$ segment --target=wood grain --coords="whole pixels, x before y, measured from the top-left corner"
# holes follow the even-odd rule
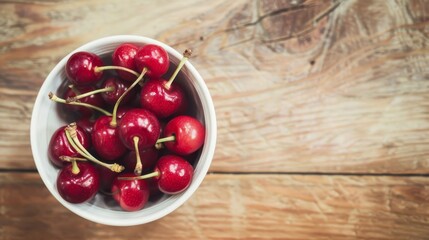
[[[194,49],[195,57],[191,60],[205,79],[214,100],[219,128],[218,143],[211,171],[222,172],[326,172],[373,173],[429,173],[429,114],[428,110],[429,84],[428,38],[429,34],[429,11],[427,1],[359,1],[355,0],[335,1],[225,1],[190,0],[186,1],[38,1],[0,2],[0,128],[2,132],[0,139],[0,168],[34,168],[29,144],[29,127],[32,105],[38,90],[47,74],[60,59],[76,47],[100,37],[118,34],[134,34],[152,37],[169,44],[179,50],[189,47]]]
[[[309,176],[291,175],[209,175],[191,199],[173,213],[162,219],[152,223],[134,227],[110,227],[92,223],[73,214],[59,204],[48,192],[36,173],[1,173],[0,178],[0,239],[26,239],[30,238],[59,239],[236,239],[389,239],[427,239],[429,232],[429,179],[424,177],[409,177],[405,178],[389,177]]]
[[[296,239],[428,239],[429,233],[429,100],[429,4],[427,0],[368,1],[350,0],[248,0],[125,1],[62,1],[58,0],[38,1],[0,1],[0,239]],[[205,80],[215,103],[218,125],[218,139],[215,157],[208,176],[193,197],[176,211],[161,220],[137,227],[109,227],[84,220],[65,209],[50,195],[37,174],[32,158],[29,137],[31,113],[38,90],[49,72],[61,58],[80,45],[98,38],[119,34],[143,35],[160,40],[180,50],[191,47],[195,54],[191,60]]]

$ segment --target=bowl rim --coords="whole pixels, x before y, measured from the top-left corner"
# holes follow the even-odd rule
[[[74,213],[88,220],[98,223],[115,226],[132,226],[151,222],[163,217],[172,212],[188,200],[201,184],[207,173],[213,159],[217,138],[217,127],[216,116],[213,101],[208,89],[202,77],[190,61],[185,62],[185,67],[195,79],[200,91],[197,91],[198,96],[201,100],[205,122],[205,128],[206,132],[204,148],[205,155],[200,175],[194,177],[189,187],[185,191],[178,195],[172,196],[175,200],[169,205],[157,212],[141,218],[122,219],[119,221],[92,214],[87,211],[81,211],[78,204],[72,204],[65,201],[58,193],[56,189],[48,183],[46,169],[43,169],[40,157],[44,155],[36,147],[37,138],[36,131],[37,127],[36,116],[42,107],[41,100],[46,97],[43,93],[48,92],[48,82],[53,81],[52,79],[55,75],[63,70],[67,60],[74,53],[80,51],[86,51],[97,46],[101,46],[111,44],[118,44],[129,42],[140,42],[143,44],[156,44],[161,46],[171,55],[180,60],[182,55],[174,49],[163,42],[147,37],[135,35],[115,35],[97,39],[89,42],[77,48],[68,54],[56,64],[54,68],[48,74],[38,92],[33,108],[30,127],[30,141],[33,158],[39,174],[44,184],[52,195],[65,207]],[[203,154],[199,157],[203,157]]]

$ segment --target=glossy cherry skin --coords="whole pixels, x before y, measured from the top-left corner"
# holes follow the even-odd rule
[[[105,80],[102,85],[102,88],[113,87],[114,91],[100,93],[102,97],[106,103],[113,106],[125,91],[130,87],[131,83],[127,82],[124,81],[116,77],[110,77]],[[122,99],[121,104],[126,104],[132,99],[136,97],[136,88],[132,88],[128,94]]]
[[[103,72],[96,72],[95,69],[97,67],[103,66],[103,63],[100,57],[95,54],[88,52],[77,52],[72,54],[68,60],[65,66],[66,74],[70,82],[76,86],[83,86],[94,85],[102,78]]]
[[[164,87],[168,80],[160,79],[151,79],[145,83],[141,90],[140,95],[140,103],[142,107],[149,110],[155,114],[159,118],[165,118],[177,113],[180,110],[187,106],[183,106],[186,102],[186,94],[178,84],[173,84],[168,88]]]
[[[111,191],[113,195],[113,197],[123,210],[128,211],[137,211],[143,209],[145,205],[148,201],[149,195],[149,189],[147,184],[145,180],[120,180],[116,178],[113,182]],[[130,173],[121,173],[118,177],[135,177],[135,175]]]
[[[194,170],[191,164],[183,158],[178,156],[172,155],[165,155],[160,158],[156,166],[155,171],[158,171],[160,175],[156,177],[158,185],[160,191],[167,194],[176,194],[184,191],[189,186],[191,182],[193,177],[193,172]]]
[[[138,48],[136,45],[129,43],[125,43],[120,45],[119,45],[115,50],[112,55],[112,61],[113,65],[127,68],[135,71],[137,70],[135,64],[134,59],[137,52]],[[127,81],[134,82],[137,78],[136,76],[128,72],[121,70],[116,70],[117,73],[119,77]]]
[[[100,160],[106,162],[112,162],[121,157],[125,154],[127,150],[119,137],[119,133],[118,132],[119,128],[111,127],[110,124],[112,117],[108,116],[100,116],[97,120],[94,125],[92,136],[92,140],[95,151],[100,156]]]
[[[157,45],[153,44],[148,44],[140,48],[139,48],[135,56],[135,64],[138,72],[140,73],[146,67],[148,70],[145,75],[151,78],[158,78],[165,74],[168,70],[169,66],[169,58],[168,54],[165,49]]]
[[[165,142],[165,147],[172,152],[181,155],[188,155],[196,151],[203,145],[205,136],[205,129],[201,122],[194,118],[189,116],[182,115],[174,118],[169,121],[164,128],[163,137],[175,135],[175,141]]]
[[[81,106],[77,106],[68,104],[63,104],[64,108],[65,108],[64,111],[69,112],[77,112],[81,117],[86,118],[84,117],[89,117],[93,114],[93,110],[89,108]],[[104,108],[105,103],[100,94],[94,94],[89,96],[78,100],[80,102],[96,106],[102,108]],[[95,87],[86,86],[85,87],[81,87],[77,88],[77,94],[73,89],[69,88],[68,88],[64,94],[63,98],[65,99],[69,98],[74,97],[77,95],[89,92],[95,90]]]
[[[62,169],[59,173],[57,179],[57,188],[59,193],[63,199],[69,202],[74,203],[82,203],[91,200],[96,194],[98,190],[99,186],[99,176],[97,171],[93,165],[87,162],[77,162],[77,165],[80,171],[76,175],[72,171],[72,164],[69,164]]]
[[[142,165],[142,172],[145,173],[149,172],[153,170],[157,162],[158,158],[158,150],[157,150],[153,147],[149,148],[147,148],[139,151],[141,161]],[[136,152],[134,151],[130,151],[123,157],[122,162],[122,164],[125,168],[124,172],[126,172],[133,173],[137,162],[136,157]]]
[[[70,163],[64,161],[60,159],[61,156],[78,157],[83,157],[78,153],[76,152],[67,139],[65,132],[66,126],[62,126],[54,132],[50,140],[48,147],[48,157],[51,162],[57,167],[62,167]],[[81,127],[77,126],[76,130],[77,132],[77,137],[81,144],[88,150],[91,146],[91,140],[89,136]]]
[[[119,131],[119,135],[122,141],[127,148],[131,150],[135,150],[133,138],[138,136],[139,140],[138,145],[138,149],[140,150],[154,146],[157,140],[160,133],[160,125],[158,120],[154,114],[147,110],[139,108],[135,108],[126,112],[122,118],[118,126]]]

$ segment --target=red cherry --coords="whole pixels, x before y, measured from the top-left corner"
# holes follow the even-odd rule
[[[103,66],[103,63],[100,57],[95,54],[88,52],[77,52],[72,54],[68,60],[66,64],[66,74],[70,82],[76,86],[80,86],[95,85],[101,78],[103,74],[94,70],[97,67]]]
[[[151,111],[159,118],[165,118],[177,113],[180,110],[186,108],[185,103],[187,103],[185,93],[182,89],[178,84],[171,85],[169,88],[165,87],[167,80],[161,79],[151,79],[145,83],[141,90],[140,97],[140,103],[142,107]]]
[[[142,88],[140,96],[140,100],[141,106],[153,112],[156,116],[160,118],[164,118],[180,113],[185,113],[187,105],[187,101],[185,93],[180,86],[176,84],[172,85],[173,82],[180,71],[192,53],[192,50],[186,49],[181,60],[177,66],[174,72],[168,81],[161,79],[152,80],[146,83]]]
[[[149,196],[149,189],[147,184],[145,180],[137,180],[139,179],[131,180],[119,180],[117,177],[113,182],[111,191],[114,199],[118,202],[121,208],[127,211],[136,211],[140,210],[144,207],[148,200]],[[118,176],[119,177],[135,177],[135,174],[125,173]]]
[[[167,123],[164,130],[163,136],[166,137],[174,136],[174,141],[169,141],[164,143],[166,148],[172,152],[181,155],[188,155],[196,151],[203,145],[205,136],[205,129],[201,122],[194,118],[189,116],[182,115],[174,118]]]
[[[60,159],[61,156],[76,157],[83,157],[78,153],[76,152],[67,139],[65,132],[66,126],[62,126],[54,132],[50,140],[48,147],[48,158],[54,165],[58,167],[62,167],[68,164],[68,163]],[[91,142],[90,137],[86,133],[81,127],[77,126],[76,133],[77,131],[77,137],[82,145],[86,148],[91,148]]]
[[[111,171],[120,172],[124,170],[124,167],[116,163],[109,164],[101,161],[95,157],[83,146],[82,145],[77,137],[77,130],[76,132],[77,127],[76,123],[71,123],[65,128],[66,134],[66,136],[74,149],[88,160],[98,165],[100,165],[111,170]],[[80,160],[83,158],[64,158],[62,159],[69,160]]]
[[[108,116],[102,116],[97,119],[94,125],[92,137],[94,148],[97,153],[103,161],[111,162],[119,158],[124,155],[127,150],[119,137],[118,128],[112,127],[111,128],[110,124],[112,117]]]
[[[136,71],[136,67],[134,61],[134,59],[138,49],[138,47],[132,44],[128,43],[123,43],[125,44],[122,44],[117,47],[112,55],[112,61],[113,65],[121,67],[123,67]],[[117,70],[117,74],[123,79],[127,81],[132,81],[136,80],[136,76],[130,73],[125,71]]]
[[[157,45],[152,44],[148,44],[140,48],[139,48],[135,56],[135,64],[138,72],[142,72],[143,69],[146,68],[148,69],[146,76],[153,78],[158,78],[165,74],[169,67],[169,57],[167,52],[161,47]]]
[[[139,151],[139,154],[141,159],[141,163],[143,167],[141,172],[148,172],[153,170],[157,162],[158,158],[158,151],[153,147],[145,149]],[[134,172],[137,163],[137,159],[135,151],[131,151],[126,154],[122,160],[122,164],[125,168],[124,172]]]
[[[123,115],[118,126],[119,131],[119,135],[122,141],[127,148],[131,150],[135,150],[134,142],[135,137],[138,137],[138,149],[140,150],[154,146],[157,140],[160,133],[160,125],[158,120],[154,114],[147,110],[143,109],[136,108],[130,110]]]
[[[64,200],[73,203],[80,203],[91,200],[96,194],[98,190],[99,186],[99,178],[98,173],[94,166],[87,162],[75,162],[64,167],[59,173],[57,179],[57,186],[58,192]]]
[[[161,191],[167,194],[175,194],[179,193],[183,191],[190,185],[193,175],[194,168],[189,163],[189,162],[182,158],[178,156],[172,155],[165,155],[159,159],[155,169],[155,171],[159,172],[159,176],[156,177],[160,191]]]
[[[115,77],[110,77],[103,82],[102,87],[103,88],[112,88],[115,90],[101,93],[101,95],[105,102],[109,104],[110,105],[114,105],[118,100],[123,93],[129,88],[131,84],[120,79]],[[128,94],[122,99],[121,104],[125,104],[127,103],[132,99],[136,97],[137,89],[133,87]]]
[[[82,106],[78,106],[74,105],[64,104],[65,111],[73,112],[77,112],[81,117],[89,117],[92,115],[93,111],[92,109]],[[82,94],[93,91],[96,89],[94,87],[86,86],[87,87],[72,88],[68,88],[65,93],[63,98],[65,99],[72,98],[80,94]],[[78,100],[80,102],[92,105],[101,108],[103,108],[105,103],[104,102],[102,98],[99,94],[93,94],[91,95]]]

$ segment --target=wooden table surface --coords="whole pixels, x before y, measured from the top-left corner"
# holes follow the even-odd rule
[[[276,1],[260,0],[112,1],[30,1],[0,1],[0,239],[295,239],[429,239],[429,0],[345,0],[341,1],[291,0]],[[208,174],[200,187],[190,200],[165,218],[146,225],[131,227],[113,227],[92,223],[70,212],[52,197],[41,181],[32,158],[29,135],[32,108],[36,95],[46,76],[59,60],[75,48],[91,40],[116,34],[131,34],[151,37],[167,43],[180,51],[191,47],[196,55],[190,60],[201,73],[213,97],[218,120],[218,141],[214,159]]]

